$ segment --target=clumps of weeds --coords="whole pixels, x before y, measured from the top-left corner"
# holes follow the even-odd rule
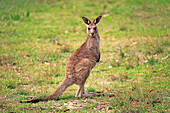
[[[129,79],[128,73],[124,72],[125,73],[120,73],[117,75],[111,75],[107,76],[110,77],[112,81],[119,80],[123,82],[127,81],[127,79]]]
[[[70,52],[70,48],[65,46],[65,48],[64,46],[61,50],[63,54],[64,53]]]
[[[24,18],[28,18],[30,16],[30,12],[28,10],[26,13],[22,12],[16,12],[10,15],[11,19],[15,21],[23,20]]]
[[[62,53],[66,53],[71,52],[71,49],[69,45],[63,45],[63,46],[61,50]]]
[[[17,91],[17,92],[13,93],[17,95],[17,94],[25,96],[29,96],[31,92],[28,90],[26,90],[18,88]],[[19,88],[21,86],[20,84]],[[26,86],[26,85],[25,84],[25,86]]]
[[[110,77],[112,81],[119,80],[119,77],[115,75],[111,75],[107,76]]]
[[[146,56],[146,61],[151,65],[153,65],[158,62],[158,59],[155,59],[154,56],[148,57],[150,56]]]
[[[120,29],[118,30],[123,31],[128,31],[128,27],[126,22],[122,24],[120,23],[119,22]]]
[[[24,19],[29,17],[30,15],[30,11],[22,12],[12,12],[6,11],[6,15],[3,16],[3,20],[12,20],[17,21],[24,20]]]
[[[119,67],[121,63],[121,61],[117,59],[112,59],[114,60],[110,63],[112,66],[113,67]]]
[[[59,73],[58,73],[54,76],[57,77],[61,77],[63,75]]]
[[[51,84],[59,84],[61,82],[58,82],[50,80],[48,83]]]
[[[15,83],[11,80],[7,81],[6,84],[7,88],[11,89],[15,89],[17,87],[16,84],[17,83]]]
[[[148,88],[144,88],[140,87],[140,83],[134,83],[135,87],[135,90],[126,89],[122,88],[116,88],[115,90],[116,96],[115,94],[114,99],[112,103],[117,103],[115,104],[117,105],[113,106],[113,109],[117,110],[116,109],[120,111],[118,112],[141,112],[145,111],[146,112],[150,112],[154,110],[158,110],[158,108],[162,108],[161,107],[160,105],[162,100],[160,99],[162,98],[160,94],[153,88],[149,89]],[[159,110],[160,112],[161,110],[161,109]]]
[[[141,58],[134,54],[128,54],[126,53],[122,50],[120,50],[119,53],[119,55],[117,59],[113,58],[113,60],[110,64],[114,67],[118,67],[123,66],[127,69],[131,69],[134,68],[134,67],[139,65],[140,63]]]
[[[128,69],[134,68],[134,66],[135,66],[139,63],[135,61],[137,60],[131,57],[127,57],[123,62],[123,63],[127,70]]]
[[[125,67],[127,69],[132,69],[142,64],[146,64],[153,65],[159,62],[161,54],[166,53],[168,50],[165,49],[163,45],[163,41],[164,43],[166,39],[162,39],[154,38],[151,40],[151,37],[146,37],[141,41],[133,41],[130,45],[128,44],[125,46],[116,47],[116,49],[114,57],[111,63],[112,67]]]
[[[125,26],[121,26],[120,29],[120,31],[127,31],[128,28]]]
[[[0,65],[2,66],[6,65],[4,66],[10,66],[8,65],[12,66],[16,66],[18,64],[15,59],[17,59],[17,57],[8,57],[10,56],[7,57],[3,56],[5,57],[1,57],[0,60]]]
[[[125,52],[120,49],[120,53],[119,54],[121,57],[122,58],[126,57],[125,56]]]
[[[90,87],[88,88],[87,89],[88,94],[90,92],[95,92],[97,91],[93,88]]]
[[[154,54],[157,54],[165,52],[164,51],[162,47],[157,47],[155,50]]]

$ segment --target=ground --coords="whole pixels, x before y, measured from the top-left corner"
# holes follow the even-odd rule
[[[170,5],[168,0],[121,0],[117,1],[109,0],[76,0],[70,1],[64,0],[60,1],[50,0],[0,0],[0,7],[0,91],[0,111],[3,112],[97,112],[169,112],[169,98],[170,92],[169,88],[170,84],[169,80],[170,64],[169,58],[170,44],[170,28],[169,17]],[[86,31],[86,26],[80,17],[84,16],[92,20],[100,15],[103,16],[98,26],[99,33],[101,38],[100,46],[101,54],[101,60],[93,69],[85,85],[86,92],[93,92],[98,96],[91,98],[74,98],[77,88],[76,84],[70,87],[57,99],[46,102],[40,102],[35,104],[27,103],[20,103],[20,101],[26,100],[32,98],[38,98],[46,96],[53,92],[64,77],[65,73],[65,68],[66,62],[70,55],[85,41],[87,36]]]

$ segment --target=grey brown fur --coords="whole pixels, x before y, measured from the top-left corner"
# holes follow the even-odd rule
[[[26,102],[28,102],[35,103],[41,101],[46,101],[50,100],[55,99],[61,95],[65,90],[68,87],[74,84],[78,85],[79,86],[76,93],[75,97],[86,96],[84,88],[84,85],[92,69],[100,59],[100,38],[98,32],[97,26],[96,25],[100,20],[102,17],[103,16],[99,16],[92,22],[88,19],[84,17],[82,17],[83,20],[86,25],[87,23],[87,39],[69,58],[66,65],[65,70],[65,77],[54,92],[54,93],[48,96],[43,98],[35,99]]]

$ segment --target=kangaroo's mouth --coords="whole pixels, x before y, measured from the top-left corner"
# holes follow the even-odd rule
[[[96,37],[94,36],[97,34],[93,33],[88,34],[92,37]]]

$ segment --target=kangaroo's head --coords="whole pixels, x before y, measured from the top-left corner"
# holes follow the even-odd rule
[[[94,36],[98,35],[98,30],[96,25],[100,20],[102,17],[103,16],[101,16],[97,17],[97,18],[92,21],[94,22],[91,22],[88,18],[84,17],[82,17],[82,18],[84,22],[87,26],[87,35],[92,37],[96,37]]]

